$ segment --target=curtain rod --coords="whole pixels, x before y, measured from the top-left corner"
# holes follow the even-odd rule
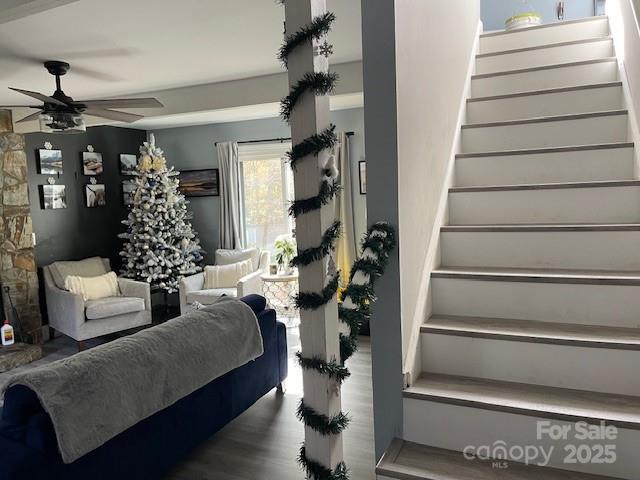
[[[256,140],[252,140],[238,141],[237,144],[252,144],[259,143],[278,142],[282,143],[291,140],[291,137],[280,137],[276,138],[264,139]],[[348,136],[353,136],[355,132],[349,131],[344,133]],[[219,142],[215,142],[214,145],[217,146]]]

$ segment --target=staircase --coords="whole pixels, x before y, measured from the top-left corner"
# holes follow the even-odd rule
[[[640,189],[623,90],[606,16],[513,31],[482,34],[467,109],[467,124],[461,128],[462,153],[456,156],[455,187],[449,190],[449,224],[442,227],[440,239],[441,266],[432,273],[431,288],[433,312],[421,328],[422,376],[404,391],[404,438],[395,440],[377,466],[378,479],[483,480],[640,478],[640,203]],[[618,430],[616,438],[576,439],[576,422]],[[537,429],[552,426],[567,428],[567,438],[558,438]],[[549,461],[543,461],[539,448],[554,449]],[[528,463],[515,447],[530,448]]]

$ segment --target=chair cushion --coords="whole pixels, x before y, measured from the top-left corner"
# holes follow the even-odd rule
[[[86,302],[86,317],[90,320],[106,318],[124,314],[133,313],[145,310],[145,304],[143,299],[136,297],[107,297]]]
[[[108,266],[108,260],[97,257],[90,258],[78,261],[61,261],[55,262],[49,266],[49,270],[57,287],[64,290],[65,286],[66,276],[73,275],[83,277],[93,277],[105,274],[111,270]]]
[[[250,259],[252,260],[254,271],[260,267],[260,250],[256,248],[249,248],[251,249],[237,250],[218,249],[215,253],[215,265],[227,265]]]
[[[83,277],[72,275],[67,276],[65,283],[66,289],[74,294],[82,296],[84,301],[93,300],[110,297],[116,297],[120,295],[117,276],[113,271],[102,275],[93,277]]]
[[[223,295],[237,297],[237,288],[216,288],[214,289],[208,289],[197,291],[191,292],[186,295],[187,304],[191,304],[195,302],[198,302],[204,305],[208,305]]]
[[[252,258],[246,260],[227,265],[223,265],[205,266],[204,273],[205,278],[204,283],[204,289],[227,288],[235,288],[241,278],[255,271],[254,270]]]

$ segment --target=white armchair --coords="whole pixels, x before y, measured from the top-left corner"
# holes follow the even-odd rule
[[[179,290],[181,315],[188,312],[188,306],[196,302],[206,305],[212,303],[221,296],[232,296],[240,298],[249,294],[262,294],[262,281],[260,277],[268,272],[270,260],[270,252],[254,248],[243,250],[232,250],[218,249],[215,253],[215,265],[227,265],[251,259],[254,271],[239,279],[236,287],[205,289],[205,276],[203,272],[184,278],[180,281]]]
[[[82,296],[69,292],[64,288],[66,277],[72,275],[91,277],[105,274],[111,271],[109,260],[98,257],[78,261],[56,262],[43,268],[45,292],[49,324],[50,328],[70,337],[77,341],[79,350],[84,348],[83,341],[108,334],[150,324],[152,323],[150,287],[147,283],[124,278],[117,278],[121,296],[84,301]]]

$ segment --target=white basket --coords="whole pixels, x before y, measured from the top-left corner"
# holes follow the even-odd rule
[[[529,12],[526,13],[515,15],[509,18],[505,22],[505,28],[507,31],[519,29],[539,25],[542,23],[541,17],[537,13]]]

